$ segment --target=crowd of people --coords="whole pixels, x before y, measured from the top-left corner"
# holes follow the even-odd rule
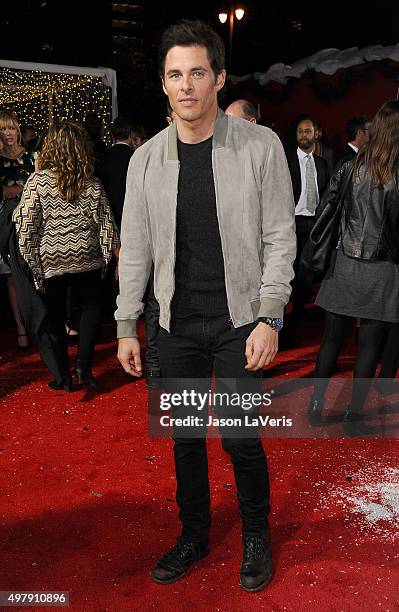
[[[322,127],[315,118],[303,114],[296,124],[296,141],[283,147],[275,132],[257,124],[259,112],[249,100],[235,100],[222,112],[216,99],[225,82],[224,47],[218,36],[201,22],[185,22],[167,29],[160,48],[160,77],[168,99],[167,128],[144,144],[143,130],[122,116],[112,123],[113,147],[108,150],[102,141],[98,120],[90,115],[83,125],[68,121],[54,123],[36,145],[32,131],[24,128],[24,140],[15,114],[0,112],[1,255],[0,272],[6,283],[20,350],[28,350],[30,336],[54,376],[48,387],[71,391],[73,384],[68,352],[68,297],[80,305],[77,360],[74,368],[77,384],[97,389],[99,385],[91,370],[106,295],[111,297],[111,310],[117,293],[118,358],[126,372],[139,377],[144,373],[135,324],[144,311],[147,340],[147,385],[156,388],[162,378],[241,378],[246,375],[260,381],[263,368],[274,360],[280,332],[289,343],[291,334],[303,322],[314,285],[322,280],[315,303],[325,310],[325,329],[316,364],[316,383],[308,411],[311,424],[322,423],[326,384],[334,372],[349,320],[356,318],[358,329],[352,400],[343,420],[356,423],[356,433],[363,433],[362,411],[385,338],[386,346],[379,384],[385,390],[399,366],[399,253],[397,240],[399,213],[399,101],[386,102],[373,117],[351,117],[347,123],[348,142],[339,156],[324,144]],[[220,434],[234,466],[245,543],[239,584],[248,591],[261,590],[272,575],[267,516],[270,508],[267,463],[259,437],[231,439]],[[209,497],[205,440],[174,437],[178,501],[183,529],[178,544],[159,560],[151,575],[157,583],[168,584],[182,577],[190,565],[208,553]],[[26,290],[29,283],[42,305],[34,308]],[[292,312],[283,320],[292,288]]]
[[[49,168],[56,166],[51,158],[63,143],[66,147],[65,155],[70,157],[70,175],[64,181],[73,181],[77,172],[95,178],[103,193],[95,196],[99,206],[111,207],[110,221],[120,233],[128,168],[132,155],[146,140],[144,129],[127,118],[118,116],[112,123],[113,146],[109,149],[102,140],[101,122],[96,115],[88,115],[83,125],[66,122],[51,127],[46,135],[37,136],[32,128],[26,125],[21,128],[14,112],[0,112],[0,185],[3,207],[6,202],[18,204],[19,220],[17,226],[21,253],[34,273],[35,267],[32,254],[23,254],[28,243],[31,252],[33,242],[42,243],[43,249],[36,253],[36,271],[44,266],[38,256],[45,256],[45,243],[50,232],[52,242],[62,250],[58,255],[61,260],[78,237],[91,253],[80,219],[75,220],[75,236],[68,218],[64,223],[69,235],[62,239],[62,216],[57,215],[57,224],[52,224],[42,217],[36,227],[37,235],[24,235],[22,229],[23,222],[32,232],[31,219],[25,218],[29,205],[29,189],[41,170],[40,155],[48,155],[48,144],[52,137],[54,152],[47,163]],[[285,140],[285,151],[294,195],[297,255],[294,264],[295,276],[292,282],[291,309],[285,321],[281,343],[292,345],[293,332],[304,323],[307,306],[315,286],[322,278],[302,256],[305,245],[310,246],[310,235],[317,217],[324,206],[320,204],[330,180],[347,162],[355,160],[359,150],[368,147],[371,118],[355,115],[346,124],[347,142],[338,154],[324,144],[321,123],[311,116],[301,115],[296,124],[296,142]],[[91,369],[95,339],[99,332],[102,316],[112,315],[116,304],[118,252],[116,248],[101,261],[94,255],[91,263],[73,260],[71,270],[54,268],[45,277],[63,277],[61,292],[58,287],[54,294],[61,297],[53,307],[63,319],[63,329],[59,321],[56,326],[63,353],[61,378],[50,383],[51,387],[71,389],[72,381],[67,364],[67,343],[76,336],[80,348],[77,373],[83,362],[87,376],[78,378],[97,388]],[[147,340],[146,373],[148,387],[156,387],[161,374],[158,357],[159,307],[154,295],[151,276],[146,292],[144,308]],[[373,345],[377,360],[383,343],[386,339],[386,352],[378,385],[382,391],[392,389],[389,381],[396,375],[399,358],[396,348],[399,331],[395,312],[382,328],[377,330]],[[22,351],[30,350],[29,336],[22,316],[10,267],[6,258],[0,256],[0,275],[6,285],[9,302],[15,322],[18,348]],[[326,332],[317,364],[322,363],[328,336],[337,340],[337,330],[331,322],[331,313],[335,303],[332,295],[326,294],[327,280],[323,285],[316,303],[326,310]],[[103,268],[97,289],[91,288],[93,314],[83,298],[76,282],[80,277],[74,273]],[[259,112],[249,100],[235,100],[225,108],[225,114],[257,124]],[[318,392],[313,396],[310,408],[310,421],[317,420],[322,406],[324,393]],[[327,369],[318,365],[315,373],[326,380],[335,370],[338,353]],[[346,315],[357,319],[357,337],[362,345],[364,331],[360,332],[360,319],[373,318],[361,312]],[[74,305],[83,307],[78,331],[72,315],[72,295]],[[373,377],[376,367],[366,370],[355,368],[365,378]],[[165,119],[167,124],[173,123],[173,111],[168,102]],[[69,210],[65,192],[59,210]],[[54,206],[60,192],[56,190],[48,199]],[[375,290],[373,295],[376,302],[387,299]],[[40,287],[49,300],[53,292]],[[80,186],[74,196],[85,197]],[[341,293],[341,298],[348,305],[347,293]],[[24,208],[20,201],[25,185]],[[342,341],[345,334],[344,330],[338,334]],[[99,237],[93,234],[91,240],[98,241]],[[69,143],[65,135],[69,129]],[[49,218],[55,217],[54,209]],[[63,165],[58,161],[60,172]]]

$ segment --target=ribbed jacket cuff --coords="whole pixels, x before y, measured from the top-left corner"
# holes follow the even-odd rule
[[[284,314],[284,310],[285,304],[281,301],[273,298],[269,298],[265,297],[266,298],[261,298],[260,303],[259,313],[258,313],[257,317],[263,317],[278,318],[283,319]]]
[[[133,338],[137,337],[137,332],[136,328],[137,320],[117,320],[117,338]]]

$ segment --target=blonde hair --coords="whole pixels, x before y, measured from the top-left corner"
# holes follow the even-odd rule
[[[94,160],[89,148],[90,139],[85,129],[79,124],[68,121],[64,121],[51,126],[44,140],[42,149],[38,158],[38,170],[50,169],[54,171],[57,176],[57,188],[62,198],[71,203],[84,192],[88,177],[93,174],[94,166]]]
[[[17,144],[21,146],[22,138],[20,127],[16,115],[11,111],[0,111],[0,129],[11,127],[15,127],[17,132]]]

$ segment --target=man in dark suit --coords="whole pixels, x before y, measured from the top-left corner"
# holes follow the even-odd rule
[[[126,178],[129,163],[134,150],[134,126],[130,120],[122,117],[117,117],[111,125],[111,131],[114,143],[107,156],[103,181],[104,185],[118,228],[120,228],[125,194]]]
[[[326,160],[314,154],[316,138],[315,125],[311,118],[306,118],[299,122],[296,129],[297,145],[296,150],[286,151],[287,159],[292,181],[295,205],[295,213],[297,240],[297,254],[294,266],[296,275],[293,286],[292,300],[294,308],[293,315],[297,319],[303,312],[312,290],[313,280],[313,272],[299,265],[301,255],[314,224],[316,210],[329,179],[329,174]]]
[[[315,138],[316,140],[314,153],[320,157],[326,160],[330,177],[333,174],[334,164],[334,151],[323,143],[323,129],[319,121],[314,120],[315,128]]]
[[[360,147],[369,140],[369,128],[371,121],[368,117],[358,116],[356,117],[352,117],[348,122],[346,127],[348,140],[339,157],[335,171],[339,169],[345,162],[353,159],[356,155]]]
[[[111,125],[111,131],[114,143],[107,157],[104,185],[118,227],[120,229],[125,196],[126,179],[129,163],[134,152],[142,143],[142,130],[127,118],[117,117]],[[157,338],[159,330],[159,305],[155,298],[153,290],[153,280],[151,275],[144,300],[145,304],[144,312],[145,316],[147,347],[146,353],[147,381],[148,387],[157,388],[160,375],[159,359],[157,345]]]

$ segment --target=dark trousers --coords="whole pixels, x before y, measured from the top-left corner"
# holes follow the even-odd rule
[[[147,370],[158,371],[160,370],[160,366],[157,341],[159,330],[159,305],[154,294],[154,282],[153,273],[152,271],[148,284],[145,297],[144,296],[145,305],[144,309],[147,347],[146,352],[146,364]]]
[[[79,340],[77,358],[82,364],[90,366],[92,361],[95,343],[99,329],[102,310],[102,284],[100,270],[89,272],[66,274],[45,280],[46,300],[48,311],[48,316],[56,341],[57,359],[62,372],[67,372],[69,368],[69,363],[66,330],[65,331],[66,300],[68,288],[70,286],[74,296],[81,306],[81,316],[79,326]]]
[[[261,383],[262,371],[250,372],[243,370],[246,364],[245,351],[246,340],[256,324],[249,324],[234,330],[227,316],[210,317],[202,316],[192,316],[174,320],[171,335],[161,327],[158,340],[161,369],[163,378],[192,378],[201,379],[206,382],[205,387],[210,388],[211,379],[213,372],[217,381],[223,378],[235,379],[250,378],[259,380],[259,388]],[[176,500],[180,510],[179,517],[182,523],[182,535],[191,540],[200,540],[207,537],[210,525],[210,496],[206,442],[205,438],[179,438],[174,435],[174,454],[177,485]],[[269,480],[267,462],[261,441],[255,432],[253,438],[238,438],[224,437],[222,432],[222,448],[230,455],[234,471],[238,497],[239,509],[245,533],[257,535],[265,532],[270,505],[269,494]]]
[[[351,408],[352,412],[361,412],[368,393],[371,381],[375,374],[381,346],[387,330],[390,324],[385,322],[368,319],[362,319],[358,334],[356,359],[355,364]],[[320,379],[315,381],[314,396],[321,401],[323,400],[328,382],[336,368],[338,358],[351,318],[343,315],[326,312],[324,335],[317,358],[315,378]]]
[[[299,263],[304,247],[308,240],[315,221],[315,217],[310,217],[302,215],[295,216],[296,225],[297,247],[297,254],[294,264],[295,278],[293,282],[292,302],[294,307],[294,313],[299,316],[303,311],[311,295],[314,279],[314,272],[306,268]]]

